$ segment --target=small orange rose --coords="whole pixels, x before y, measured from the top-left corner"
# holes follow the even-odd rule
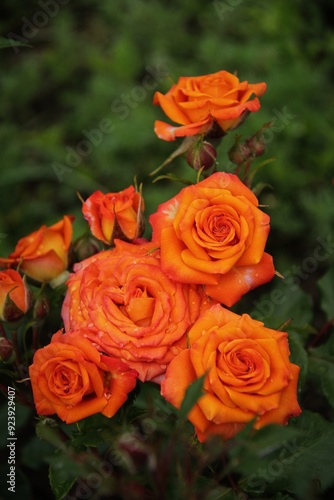
[[[171,359],[182,349],[186,348],[186,332],[199,315],[201,310],[210,306],[210,302],[199,287],[172,282],[161,270],[159,254],[151,242],[138,245],[116,240],[114,249],[101,252],[74,266],[75,272],[68,281],[68,291],[63,305],[62,314],[66,330],[85,328],[89,331],[84,335],[103,352],[121,359],[128,365],[138,370],[140,381],[150,380],[159,381]]]
[[[182,351],[168,366],[165,379],[161,385],[161,393],[171,403],[179,409],[187,388],[191,383],[202,375],[207,374],[204,383],[204,393],[195,404],[187,417],[194,424],[199,440],[204,441],[211,435],[221,435],[226,439],[232,437],[248,423],[256,417],[254,428],[258,429],[270,423],[286,424],[291,416],[298,416],[301,411],[297,400],[298,366],[290,363],[287,333],[266,328],[262,323],[251,318],[246,314],[240,316],[229,311],[219,305],[215,305],[204,313],[189,331],[189,349]]]
[[[216,73],[197,77],[180,77],[177,83],[164,95],[159,92],[155,92],[153,103],[160,105],[167,116],[173,121],[181,125],[179,128],[161,121],[155,121],[155,132],[159,138],[169,141],[174,140],[178,137],[192,136],[198,134],[208,134],[214,128],[216,134],[218,129],[222,135],[229,130],[236,128],[246,117],[251,112],[259,111],[260,103],[257,97],[263,95],[266,90],[266,83],[250,84],[246,81],[241,82],[236,76],[223,70]]]
[[[127,395],[136,386],[137,372],[131,369],[118,359],[102,355],[97,350],[89,341],[84,338],[84,332],[74,332],[63,334],[59,330],[52,338],[51,343],[45,347],[37,350],[34,356],[33,363],[29,368],[29,372],[37,414],[42,415],[51,415],[56,413],[67,424],[75,422],[100,412],[107,417],[112,417],[127,399]]]
[[[31,293],[24,280],[18,272],[9,268],[8,270],[0,271],[0,319],[6,321],[15,321],[25,314],[31,306]]]
[[[65,216],[62,220],[49,227],[43,226],[36,231],[25,237],[19,240],[14,251],[10,254],[8,258],[0,258],[0,263],[18,266],[26,275],[39,282],[48,282],[55,278],[67,268],[68,264],[68,252],[72,237],[72,226],[73,216]]]
[[[219,172],[196,184],[185,188],[173,198],[159,206],[157,212],[150,216],[150,220],[153,230],[152,240],[160,247],[162,269],[171,279],[185,283],[203,284],[208,295],[227,306],[232,306],[243,294],[256,287],[271,280],[275,272],[271,256],[263,252],[269,231],[269,216],[259,209],[257,197],[235,175]]]
[[[131,186],[126,189],[117,193],[110,193],[104,194],[99,191],[94,192],[83,204],[82,210],[84,216],[88,222],[92,233],[96,238],[107,244],[113,244],[114,239],[122,239],[128,241],[134,240],[142,235],[144,231],[144,221],[143,216],[144,206],[144,202],[140,193],[135,191],[135,187]]]

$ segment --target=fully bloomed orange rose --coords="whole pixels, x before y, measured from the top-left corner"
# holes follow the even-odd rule
[[[214,174],[197,184],[184,188],[175,197],[159,206],[157,212],[150,216],[153,233],[152,239],[160,248],[162,269],[171,279],[185,283],[203,284],[208,295],[227,306],[232,306],[243,294],[256,287],[271,280],[275,272],[272,259],[264,250],[269,230],[269,216],[259,209],[257,197],[240,180],[236,175],[221,172]]]
[[[112,244],[114,239],[121,239],[131,241],[141,236],[144,231],[144,221],[143,217],[144,203],[141,195],[132,185],[126,189],[117,193],[112,193],[104,194],[99,191],[94,192],[83,204],[82,210],[84,216],[88,222],[92,233],[96,238],[107,244]]]
[[[49,415],[56,414],[68,424],[75,422],[100,412],[107,417],[112,417],[127,399],[127,395],[136,386],[137,372],[127,366],[120,360],[103,355],[84,337],[83,332],[74,332],[63,334],[59,330],[52,338],[51,343],[45,347],[37,350],[34,356],[33,363],[29,368],[29,372],[36,409],[39,415]]]
[[[215,128],[215,134],[220,128],[220,136],[229,130],[236,128],[246,117],[251,112],[259,111],[260,103],[257,97],[262,95],[266,90],[266,83],[250,84],[246,81],[241,82],[236,76],[223,70],[216,73],[203,76],[191,77],[180,77],[177,83],[164,95],[159,92],[155,93],[153,103],[160,105],[167,116],[173,121],[181,126],[177,127],[161,121],[155,121],[155,132],[159,138],[169,141],[174,140],[178,137],[192,136],[198,134],[208,134],[211,129]]]
[[[31,299],[31,293],[24,280],[18,272],[9,268],[8,270],[0,271],[0,319],[6,321],[14,321],[18,319],[26,313],[30,307],[32,302]]]
[[[38,230],[19,240],[14,251],[10,254],[8,258],[0,258],[0,263],[18,267],[28,276],[39,282],[48,282],[55,278],[67,268],[68,264],[68,252],[72,237],[72,226],[73,216],[65,216],[62,220],[53,225],[48,227],[43,225]]]
[[[216,304],[201,316],[189,331],[189,347],[172,360],[166,371],[166,376],[161,385],[161,393],[171,403],[179,409],[189,384],[206,373],[203,389],[204,393],[195,404],[187,417],[194,424],[199,441],[204,441],[211,435],[221,435],[226,439],[232,437],[255,417],[254,429],[258,429],[270,423],[286,424],[291,416],[298,416],[301,411],[297,400],[298,366],[290,363],[287,333],[266,328],[261,322],[252,319],[246,314],[239,316]]]
[[[68,291],[63,306],[62,313],[66,330],[86,328],[85,336],[103,352],[121,359],[128,365],[138,370],[140,381],[153,380],[158,382],[171,359],[182,349],[186,348],[186,332],[198,317],[201,310],[209,307],[210,302],[199,287],[173,282],[161,271],[159,254],[152,242],[138,245],[116,240],[114,249],[101,252],[80,263],[75,265],[75,272],[68,281]]]

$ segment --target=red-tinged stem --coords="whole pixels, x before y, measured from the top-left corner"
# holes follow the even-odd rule
[[[16,355],[16,364],[18,365],[21,363],[20,358],[18,346],[17,331],[15,330],[12,331],[12,336],[13,348]]]
[[[308,348],[311,348],[315,346],[320,340],[328,331],[334,324],[334,318],[333,318],[325,324],[319,331],[315,337],[311,340],[308,346]]]

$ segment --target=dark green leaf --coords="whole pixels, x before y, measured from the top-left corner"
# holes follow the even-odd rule
[[[45,462],[46,457],[54,453],[54,447],[45,441],[42,441],[35,436],[26,443],[22,449],[21,459],[23,464],[27,467],[33,469],[39,469]]]
[[[302,387],[307,377],[308,369],[308,355],[304,347],[302,339],[298,332],[293,330],[289,331],[288,340],[291,354],[290,357],[290,361],[300,367],[300,371],[299,382]]]
[[[181,405],[179,415],[181,419],[185,419],[194,405],[197,401],[203,394],[203,388],[204,380],[207,374],[204,374],[195,381],[187,388],[186,393]]]
[[[334,480],[332,472],[332,451],[334,447],[334,430],[332,425],[317,414],[304,411],[300,417],[293,419],[288,428],[298,432],[293,439],[283,439],[279,447],[270,452],[270,447],[266,450],[270,453],[263,458],[259,457],[259,449],[255,448],[256,452],[250,453],[250,443],[240,457],[240,463],[236,463],[236,468],[243,476],[238,483],[241,489],[257,497],[265,493],[262,498],[269,498],[272,494],[285,491],[296,495],[297,499],[312,498],[319,498],[311,496],[316,492],[319,496],[320,491],[315,491],[321,484],[321,491],[324,491],[333,484]],[[268,434],[270,444],[272,430]]]
[[[15,40],[10,38],[6,38],[0,37],[0,49],[2,48],[15,47],[19,46],[28,47],[32,47],[31,45],[24,43]]]
[[[322,310],[324,311],[328,320],[334,319],[334,267],[333,265],[323,277],[318,281],[318,285],[320,289],[321,295],[321,300],[320,302]]]
[[[78,462],[74,461],[72,457],[66,452],[64,453],[58,450],[53,457],[49,457],[47,460],[50,465],[49,470],[49,479],[51,488],[56,500],[60,500],[66,496],[75,482],[80,476],[84,477],[84,466],[79,466],[79,457]]]
[[[334,407],[334,336],[331,336],[326,343],[316,348],[310,349],[310,356],[309,360],[310,372],[310,376],[314,378],[317,385],[318,383],[331,406]]]
[[[292,328],[297,329],[306,329],[312,320],[312,298],[300,288],[295,289],[295,284],[290,283],[289,278],[283,281],[269,293],[261,296],[259,300],[253,302],[255,309],[250,314],[254,319],[258,319],[264,322],[267,327],[278,329],[289,320]]]

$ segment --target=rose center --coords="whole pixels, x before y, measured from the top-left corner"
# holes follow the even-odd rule
[[[127,298],[126,304],[121,308],[123,313],[124,313],[130,318],[132,322],[139,326],[143,327],[147,326],[151,323],[151,319],[153,315],[155,307],[155,298],[150,295],[146,287],[136,287]]]
[[[60,396],[64,395],[68,395],[76,391],[78,387],[82,385],[81,376],[76,372],[63,367],[59,367],[53,374],[53,391]]]

